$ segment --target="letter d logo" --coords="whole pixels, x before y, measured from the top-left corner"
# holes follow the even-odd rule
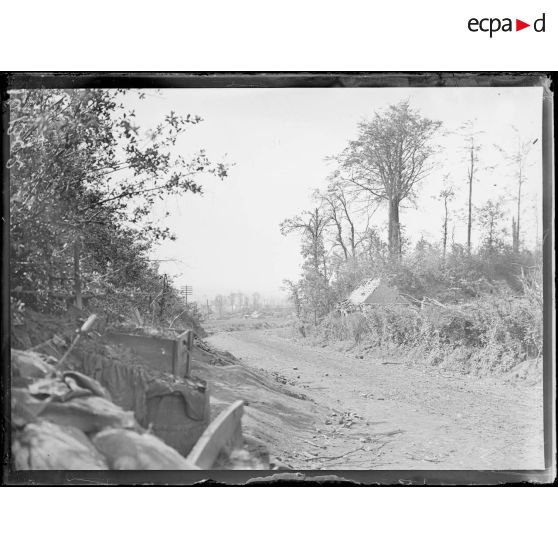
[[[545,13],[543,13],[541,18],[538,19],[534,21],[533,27],[536,32],[545,32]]]

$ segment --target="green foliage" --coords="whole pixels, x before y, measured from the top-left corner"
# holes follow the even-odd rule
[[[430,160],[436,149],[432,141],[443,123],[423,117],[419,111],[413,109],[408,101],[403,101],[375,114],[372,119],[361,121],[358,125],[358,135],[337,158],[341,176],[371,203],[387,204],[389,211],[389,222],[388,243],[390,255],[396,260],[401,256],[402,244],[399,210],[401,202],[416,199],[417,189],[420,182],[428,176],[433,167]]]
[[[459,249],[444,260],[434,247],[421,244],[398,266],[384,269],[385,276],[404,293],[412,296],[416,302],[423,301],[422,305],[365,308],[362,312],[343,317],[329,316],[323,329],[330,336],[339,335],[354,342],[392,351],[404,350],[411,360],[422,360],[430,364],[468,371],[504,372],[526,359],[539,357],[542,349],[542,284],[540,271],[533,265],[540,257],[527,251],[515,255],[509,246],[503,251],[488,258],[485,250],[466,259]]]
[[[294,218],[283,221],[280,226],[282,235],[286,235],[295,232],[299,233],[301,237],[301,254],[303,258],[303,276],[297,287],[297,295],[299,299],[298,313],[300,313],[302,318],[312,321],[316,324],[318,319],[332,309],[335,298],[329,284],[330,275],[331,271],[325,249],[324,233],[330,221],[329,216],[319,207],[312,211],[308,211],[298,215]],[[289,282],[291,293],[293,293],[292,282]]]
[[[318,334],[328,341],[348,341],[365,347],[382,349],[391,353],[406,354],[411,361],[419,361],[469,372],[476,371],[480,373],[504,373],[523,360],[540,357],[542,349],[542,306],[534,305],[531,297],[542,297],[542,292],[536,287],[527,296],[505,299],[501,296],[487,295],[467,304],[442,306],[432,303],[421,308],[410,306],[378,306],[365,308],[361,311],[345,315],[331,313],[320,324]]]
[[[10,245],[11,283],[17,297],[37,309],[50,311],[64,308],[67,301],[55,293],[71,293],[74,273],[74,245],[81,245],[79,257],[82,288],[109,312],[117,314],[124,308],[135,306],[147,312],[155,297],[162,279],[157,270],[149,261],[149,253],[155,242],[172,237],[171,231],[149,217],[154,204],[165,196],[201,192],[200,177],[211,174],[222,179],[227,175],[227,165],[211,162],[203,149],[189,160],[173,154],[173,148],[179,136],[202,121],[199,116],[170,114],[152,130],[142,131],[136,123],[134,112],[127,109],[125,98],[134,93],[121,90],[70,90],[36,89],[9,92],[10,134]]]
[[[505,245],[504,236],[507,230],[501,225],[505,214],[502,200],[488,200],[483,206],[477,209],[477,218],[483,232],[481,249],[487,256],[491,256],[496,253],[502,250]]]

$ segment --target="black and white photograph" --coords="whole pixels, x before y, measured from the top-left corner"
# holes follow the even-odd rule
[[[6,214],[9,234],[3,256],[9,289],[9,369],[6,373],[10,478],[32,483],[34,473],[76,472],[73,478],[117,479],[112,472],[139,472],[130,482],[154,482],[158,471],[173,472],[172,483],[196,473],[209,480],[234,471],[249,471],[249,478],[326,472],[333,478],[351,478],[347,472],[399,472],[398,479],[451,474],[450,483],[472,482],[474,472],[548,471],[553,358],[543,326],[552,303],[544,298],[552,248],[552,133],[550,79],[542,74],[432,79],[393,73],[380,77],[299,76],[301,81],[238,76],[141,79],[123,75],[115,81],[67,75],[49,81],[32,75],[9,76],[4,105]]]

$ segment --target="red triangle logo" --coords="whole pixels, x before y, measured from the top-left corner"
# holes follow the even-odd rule
[[[516,19],[516,31],[519,31],[528,27],[530,27],[530,24],[523,22],[522,20]]]

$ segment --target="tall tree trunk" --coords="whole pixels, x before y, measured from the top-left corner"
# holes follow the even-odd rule
[[[337,240],[341,247],[343,251],[345,261],[349,260],[348,259],[348,251],[343,239],[342,228],[342,227],[338,220],[336,216],[334,218],[337,230]]]
[[[349,239],[350,241],[351,255],[353,258],[356,254],[356,235],[354,223],[351,217],[346,200],[343,198],[341,201],[346,220],[349,224],[350,231],[350,235]]]
[[[474,175],[474,147],[472,144],[470,154],[470,166],[468,176],[469,174],[469,189],[468,212],[468,217],[467,240],[467,252],[469,256],[471,253],[471,244],[472,222],[472,191]]]
[[[518,253],[517,238],[517,227],[515,217],[512,217],[512,249],[514,253]]]
[[[390,200],[389,205],[389,210],[388,241],[388,245],[390,256],[394,259],[399,260],[401,256],[401,237],[400,232],[399,209],[399,200],[395,198]]]
[[[341,218],[338,214],[337,209],[333,201],[329,201],[331,209],[331,213],[337,232],[337,240],[343,251],[345,261],[349,260],[348,259],[348,251],[343,238],[343,230]]]

